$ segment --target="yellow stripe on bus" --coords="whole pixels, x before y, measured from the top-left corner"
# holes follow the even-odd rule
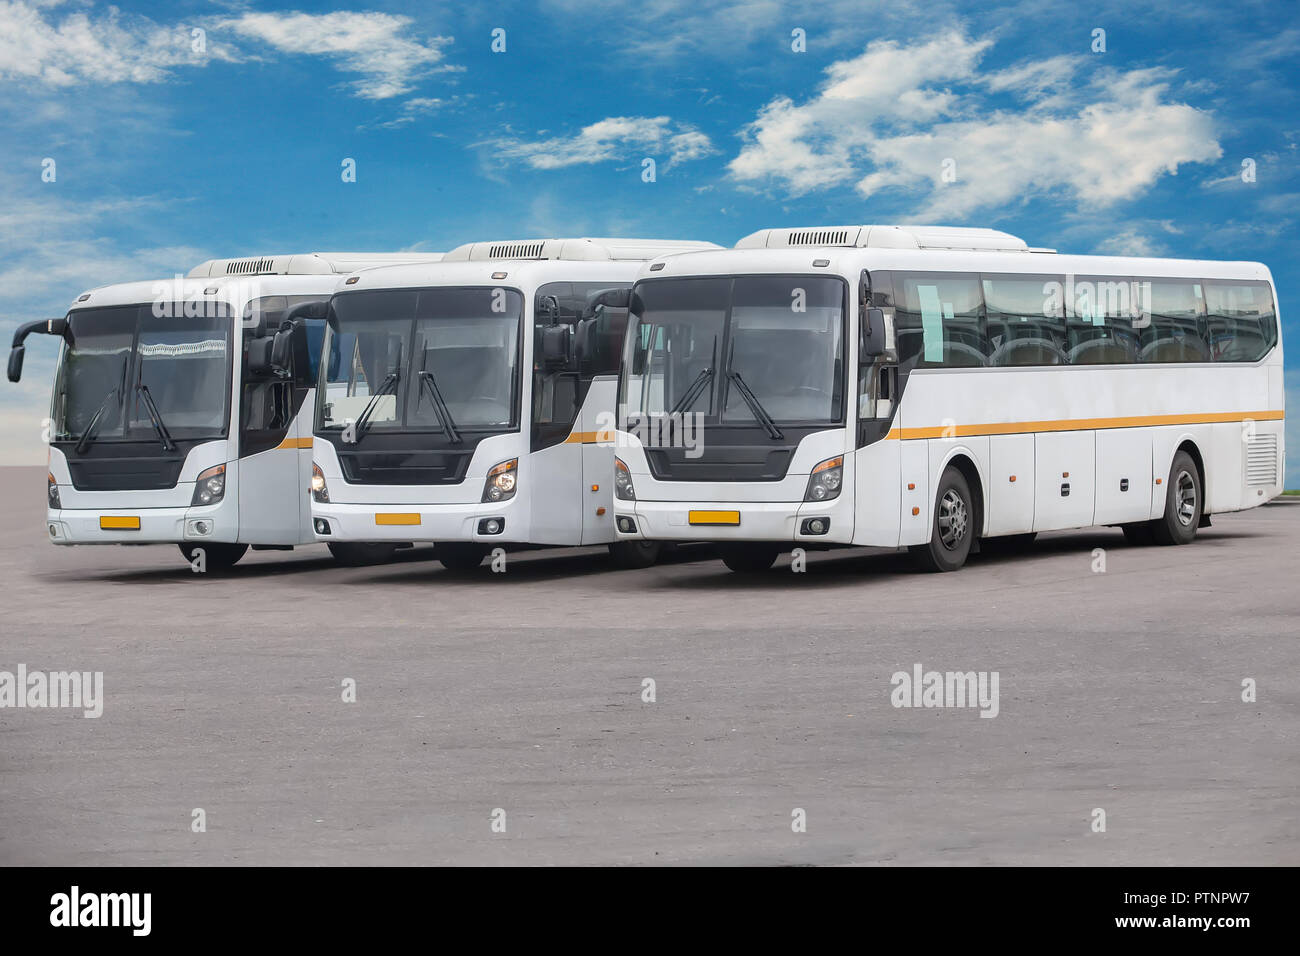
[[[886,440],[909,440],[933,438],[944,438],[1121,428],[1195,424],[1234,423],[1248,421],[1275,421],[1284,419],[1284,411],[1271,411],[1142,416],[962,425],[947,425],[909,428],[894,427],[885,435]]]
[[[573,432],[566,438],[564,443],[580,443],[584,444],[588,443],[613,442],[614,438],[613,430],[606,430],[583,432]]]
[[[313,447],[313,437],[307,437],[305,438],[285,438],[275,449],[309,449]]]

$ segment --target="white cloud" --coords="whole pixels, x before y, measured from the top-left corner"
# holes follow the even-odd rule
[[[58,23],[48,20],[38,4],[20,1],[0,2],[0,78],[31,80],[59,88],[84,83],[153,83],[165,80],[175,66],[203,66],[214,60],[232,60],[235,54],[222,44],[209,42],[205,54],[192,50],[190,27],[161,25],[143,17],[125,15],[112,6],[103,15],[93,16],[83,12],[68,13]]]
[[[453,42],[450,37],[434,36],[422,40],[411,37],[411,17],[374,12],[341,12],[323,14],[291,13],[244,13],[241,17],[219,21],[218,26],[288,53],[334,57],[342,70],[361,74],[362,78],[352,84],[356,95],[368,99],[385,99],[411,92],[416,81],[434,71],[452,69],[443,63],[445,47]]]
[[[245,12],[235,17],[200,17],[189,23],[165,25],[145,17],[125,14],[112,5],[102,14],[48,11],[32,0],[0,0],[0,78],[24,80],[54,87],[93,84],[164,82],[181,67],[201,67],[215,61],[239,62],[273,52],[329,58],[339,70],[361,76],[349,84],[356,96],[377,101],[410,93],[417,82],[432,73],[456,69],[443,62],[451,37],[415,35],[412,17],[375,12],[338,11],[324,14],[293,12]],[[195,52],[191,30],[204,29],[204,49]]]
[[[483,144],[494,148],[497,157],[505,161],[520,162],[535,169],[554,169],[647,156],[661,157],[667,154],[666,169],[680,162],[696,160],[716,152],[709,137],[691,126],[674,122],[667,116],[653,117],[610,117],[585,127],[573,136],[557,136],[533,140],[505,137]]]
[[[1173,72],[1153,69],[1122,72],[1094,69],[1079,79],[1079,58],[1055,57],[980,75],[977,66],[992,42],[952,32],[910,47],[876,40],[857,58],[832,64],[818,93],[802,105],[784,96],[769,102],[745,131],[745,145],[728,167],[733,181],[758,186],[779,186],[794,195],[851,184],[864,199],[895,189],[916,203],[911,214],[922,219],[966,217],[981,209],[1006,207],[1042,195],[1072,199],[1078,206],[1099,207],[1137,196],[1165,174],[1176,174],[1181,164],[1211,162],[1222,155],[1209,114],[1167,99]],[[944,181],[945,161],[954,162],[955,181]]]
[[[1167,252],[1166,247],[1149,236],[1142,233],[1137,226],[1131,225],[1096,244],[1097,253],[1105,255],[1143,257],[1161,256]]]

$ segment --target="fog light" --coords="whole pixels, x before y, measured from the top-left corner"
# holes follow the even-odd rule
[[[636,526],[635,522],[632,518],[624,516],[617,517],[617,525],[619,532],[627,534],[632,534],[636,532]]]
[[[478,524],[478,533],[485,535],[496,535],[501,533],[504,529],[504,518],[486,518],[480,520]]]
[[[830,523],[830,519],[826,517],[815,517],[804,520],[801,525],[800,533],[806,535],[824,535],[829,531]]]
[[[50,524],[48,527],[49,534],[51,538],[58,538],[58,529],[56,525]]]
[[[331,534],[331,530],[328,520],[321,518],[317,518],[313,521],[315,533],[322,536],[327,536]]]
[[[211,534],[213,527],[211,520],[198,519],[189,522],[189,535],[201,537]]]

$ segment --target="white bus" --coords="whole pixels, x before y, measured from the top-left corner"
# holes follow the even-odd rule
[[[977,542],[1023,544],[1039,531],[1117,524],[1131,542],[1188,543],[1211,515],[1255,507],[1280,493],[1284,474],[1283,369],[1276,295],[1268,268],[1257,263],[1060,255],[994,230],[934,227],[855,226],[765,230],[746,237],[733,249],[647,263],[634,288],[621,373],[615,511],[620,541],[709,540],[717,543],[729,569],[754,572],[768,569],[781,551],[848,545],[908,547],[925,569],[959,569]],[[697,416],[703,439],[689,454],[673,439],[688,415]]]
[[[310,479],[312,399],[324,322],[301,322],[293,335],[279,336],[282,353],[273,363],[272,351],[284,312],[299,303],[327,301],[341,275],[384,263],[440,260],[441,254],[316,253],[207,261],[182,278],[109,285],[80,294],[64,317],[26,324],[15,332],[7,373],[11,382],[20,380],[27,336],[38,332],[61,337],[50,419],[47,532],[54,545],[176,543],[191,562],[202,548],[202,569],[216,570],[232,566],[249,548],[283,550],[314,542],[306,490]]]
[[[628,290],[643,261],[683,251],[720,248],[712,243],[582,238],[471,243],[450,251],[437,266],[394,266],[347,277],[330,303],[317,397],[311,507],[318,541],[369,547],[378,560],[402,543],[435,542],[435,555],[448,570],[469,571],[497,546],[610,544],[617,562],[634,565],[653,562],[658,544],[634,541],[614,547],[611,444],[596,442],[602,411],[610,433]]]

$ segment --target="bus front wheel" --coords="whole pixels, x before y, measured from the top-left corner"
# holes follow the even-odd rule
[[[613,565],[620,569],[639,569],[651,567],[656,563],[661,549],[660,542],[655,541],[634,540],[612,542],[608,546]]]
[[[732,544],[719,546],[720,556],[725,566],[733,572],[748,574],[760,573],[768,570],[775,562],[780,552],[779,548],[755,543],[756,544]]]
[[[194,566],[200,552],[202,552],[202,569],[208,571],[222,571],[230,569],[241,559],[248,549],[248,544],[213,543],[200,545],[192,544],[180,544],[179,547],[187,562]]]
[[[381,543],[358,543],[332,542],[326,545],[336,562],[344,566],[357,567],[381,564],[391,560],[396,551],[396,545]]]
[[[910,546],[909,550],[922,570],[936,572],[956,571],[963,566],[969,554],[976,531],[971,495],[967,481],[958,469],[950,467],[945,471],[939,484],[932,523],[932,536],[927,544]]]

